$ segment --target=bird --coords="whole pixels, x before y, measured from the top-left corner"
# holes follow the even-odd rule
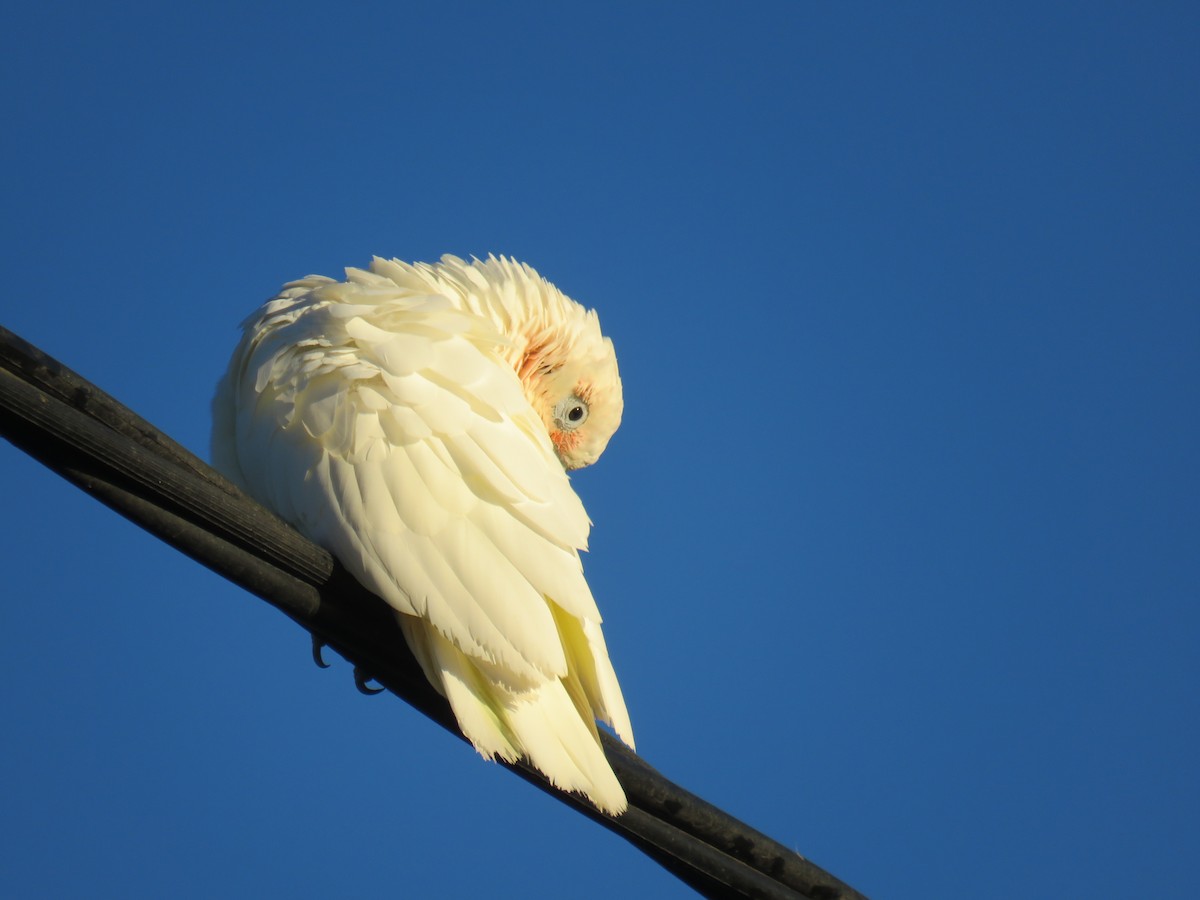
[[[514,762],[523,756],[558,788],[583,795],[601,811],[616,817],[628,808],[625,794],[603,752],[596,721],[606,723],[631,749],[635,746],[629,714],[604,640],[602,620],[581,565],[592,524],[567,472],[595,463],[622,420],[623,394],[613,343],[602,333],[597,313],[574,301],[526,264],[504,256],[469,260],[446,254],[435,264],[374,257],[367,268],[346,267],[343,281],[314,274],[290,283],[243,322],[241,338],[213,399],[212,459],[217,470],[304,535],[329,550],[351,574],[394,609],[407,644],[429,681],[448,701],[463,734],[483,757]]]

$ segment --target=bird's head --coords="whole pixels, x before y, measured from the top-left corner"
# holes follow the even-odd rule
[[[620,423],[623,409],[623,393],[612,341],[602,335],[596,313],[576,305],[566,319],[540,329],[527,336],[528,342],[517,369],[527,397],[546,427],[557,454],[565,469],[572,470],[595,463]]]

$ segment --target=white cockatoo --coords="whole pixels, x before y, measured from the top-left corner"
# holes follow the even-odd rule
[[[244,323],[244,334],[214,399],[213,461],[231,480],[340,560],[362,583],[394,607],[409,645],[431,683],[448,699],[463,733],[482,755],[512,761],[524,755],[559,788],[580,792],[610,815],[626,810],[626,798],[601,749],[595,721],[602,720],[633,747],[631,723],[605,644],[598,609],[583,575],[579,551],[585,549],[591,522],[565,473],[596,461],[621,421],[622,391],[612,342],[601,334],[598,318],[523,264],[504,258],[468,262],[447,255],[436,265],[375,258],[368,269],[347,268],[344,282],[316,275],[292,282]]]

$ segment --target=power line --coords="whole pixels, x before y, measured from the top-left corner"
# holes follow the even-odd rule
[[[461,739],[449,705],[429,684],[408,649],[391,608],[359,585],[327,552],[303,537],[237,489],[198,458],[92,384],[0,326],[0,435],[146,530],[276,607],[366,674]],[[789,849],[666,779],[616,739],[601,731],[605,752],[628,797],[629,810],[616,819],[600,813],[580,796],[557,790],[535,769],[523,763],[506,766],[522,778],[629,841],[705,896],[825,900],[865,900],[862,895]]]

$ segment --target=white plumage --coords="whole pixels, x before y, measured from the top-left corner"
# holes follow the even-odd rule
[[[311,539],[331,550],[354,575],[396,609],[409,645],[432,683],[448,698],[463,732],[482,754],[512,761],[523,754],[559,787],[584,793],[600,808],[615,815],[626,808],[625,796],[601,750],[594,719],[605,721],[632,747],[631,725],[601,630],[601,618],[582,572],[579,551],[585,548],[591,523],[564,470],[594,463],[620,422],[623,396],[614,353],[595,316],[525,266],[504,258],[469,263],[448,255],[435,265],[374,258],[369,271],[349,268],[344,283],[316,275],[291,283],[244,323],[245,332],[214,400],[213,460],[220,470]]]

